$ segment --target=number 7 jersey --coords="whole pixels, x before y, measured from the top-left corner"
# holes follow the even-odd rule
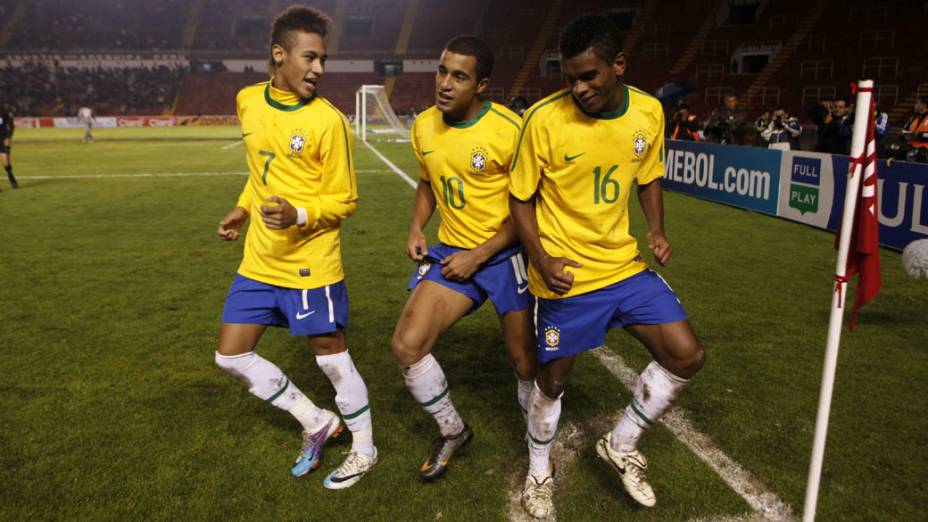
[[[446,245],[472,250],[501,231],[502,222],[509,216],[508,197],[508,184],[509,168],[520,129],[520,117],[504,107],[486,100],[479,113],[472,120],[462,121],[452,120],[433,106],[418,116],[412,128],[412,146],[420,165],[420,179],[430,183],[440,217],[439,240]]]
[[[624,105],[612,113],[587,114],[577,104],[569,90],[559,91],[533,105],[524,115],[523,128],[511,166],[510,193],[522,202],[534,199],[541,245],[550,256],[569,258],[582,264],[581,268],[566,268],[575,275],[572,288],[566,295],[560,296],[549,290],[533,265],[529,271],[529,287],[534,295],[548,300],[579,295],[600,289],[637,274],[648,266],[641,261],[635,238],[629,234],[628,203],[636,183],[643,186],[663,176],[664,136],[664,117],[660,102],[639,90],[623,85]]]
[[[344,279],[340,247],[340,222],[356,211],[358,195],[352,155],[353,141],[346,117],[323,98],[300,99],[297,95],[274,88],[268,81],[241,89],[237,97],[237,108],[250,175],[236,204],[249,212],[250,224],[245,241],[244,254],[238,274],[268,284],[291,289],[312,289],[334,284]],[[266,200],[273,196],[281,197],[294,206],[307,209],[307,224],[281,230],[269,229],[261,219],[260,206],[274,204]]]

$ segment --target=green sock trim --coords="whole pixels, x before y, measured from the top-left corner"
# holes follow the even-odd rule
[[[344,420],[348,420],[353,419],[357,417],[366,411],[370,409],[369,403],[355,412],[349,414],[345,414],[342,416]]]
[[[550,438],[544,441],[537,439],[529,432],[528,434],[530,439],[537,444],[544,445],[550,444],[554,439],[556,435],[556,433]]]
[[[447,395],[449,391],[449,387],[446,387],[440,394],[428,401],[420,404],[424,407],[428,407],[436,403]]]
[[[645,422],[649,426],[653,424],[653,423],[639,408],[634,400],[630,401],[630,405],[635,414]]]
[[[285,390],[289,387],[289,379],[285,377],[286,381],[282,387],[277,392],[267,399],[266,398],[266,402],[272,403],[275,400],[281,395],[283,394]]]

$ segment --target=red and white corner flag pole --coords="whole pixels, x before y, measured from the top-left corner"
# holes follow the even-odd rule
[[[873,80],[860,80],[857,86],[857,97],[851,151],[851,162],[849,170],[839,239],[836,272],[819,403],[803,513],[803,522],[813,522],[815,517],[831,403],[842,325],[848,277],[848,260],[852,239],[859,224],[855,219],[858,201],[861,196],[868,210],[875,213],[876,189],[875,154],[875,143],[870,143],[868,127],[873,125],[872,104]],[[851,275],[857,272],[857,262],[852,259]],[[863,272],[858,287],[858,294],[864,284]],[[867,178],[862,191],[860,186],[862,178]],[[879,269],[877,265],[877,285],[879,285]],[[874,214],[872,221],[877,222]]]

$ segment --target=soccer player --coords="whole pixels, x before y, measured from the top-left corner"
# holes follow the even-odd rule
[[[520,118],[506,108],[480,97],[489,82],[494,56],[485,42],[473,36],[459,36],[448,42],[442,54],[436,77],[436,105],[417,116],[412,128],[412,147],[421,167],[406,249],[408,257],[419,263],[408,286],[412,293],[394,331],[391,346],[412,396],[436,419],[440,432],[419,472],[422,480],[429,481],[443,477],[454,452],[471,440],[473,433],[453,406],[446,377],[431,351],[439,336],[464,316],[477,310],[488,297],[498,313],[507,351],[517,373],[519,406],[526,409],[537,367],[529,308],[532,302],[527,286],[524,255],[511,222],[507,203],[509,166],[520,128]],[[423,229],[437,206],[440,216],[439,243],[429,247]]]
[[[615,26],[605,16],[589,15],[574,19],[563,29],[559,44],[561,68],[569,87],[540,101],[526,112],[520,141],[511,167],[510,206],[516,229],[530,259],[529,288],[537,298],[536,319],[538,355],[541,364],[529,408],[529,468],[522,496],[523,507],[534,517],[546,517],[553,511],[553,464],[549,457],[561,410],[561,397],[578,353],[603,345],[608,328],[622,327],[647,348],[654,359],[641,374],[631,400],[618,424],[596,442],[596,452],[618,472],[626,490],[641,505],[654,506],[655,496],[645,477],[646,459],[636,448],[643,430],[657,421],[703,364],[704,353],[673,290],[640,257],[635,238],[629,234],[628,206],[631,193],[635,191],[648,224],[647,245],[660,265],[668,263],[672,250],[664,231],[662,193],[664,119],[660,102],[621,81],[626,65]]]
[[[83,139],[84,143],[93,143],[94,139],[92,134],[93,120],[93,116],[92,109],[86,106],[80,108],[77,115],[79,120],[83,125],[85,129],[85,133]]]
[[[18,187],[18,183],[13,173],[13,169],[11,163],[11,142],[15,127],[15,109],[11,106],[3,107],[2,113],[0,113],[0,161],[7,173],[9,181],[14,189]]]
[[[235,207],[219,224],[218,235],[225,240],[236,240],[247,218],[253,218],[245,241],[244,258],[233,281],[224,306],[216,364],[246,384],[253,395],[291,413],[303,426],[303,448],[291,472],[299,477],[318,467],[324,443],[341,432],[341,421],[335,413],[318,407],[275,365],[255,353],[254,348],[268,326],[288,326],[292,335],[307,337],[317,363],[336,389],[335,401],[354,439],[347,459],[323,481],[326,488],[339,489],[354,485],[379,459],[373,441],[367,389],[346,348],[345,330],[348,318],[348,302],[340,252],[340,223],[357,209],[356,179],[352,157],[353,140],[346,117],[317,92],[317,85],[323,75],[326,58],[325,38],[331,25],[328,15],[307,6],[291,6],[274,20],[271,37],[271,81],[243,88],[237,96],[237,106],[250,175]]]

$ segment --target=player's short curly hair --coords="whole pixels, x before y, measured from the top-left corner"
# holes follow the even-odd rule
[[[301,5],[291,5],[278,15],[273,22],[270,37],[269,49],[273,49],[273,45],[278,45],[289,51],[292,44],[291,36],[293,32],[298,31],[317,34],[325,40],[332,26],[331,18],[325,12],[309,6]],[[272,71],[274,67],[273,58],[270,58],[270,64]]]
[[[487,43],[481,39],[473,35],[460,35],[453,38],[445,45],[445,50],[460,54],[474,56],[476,60],[476,80],[479,81],[490,76],[492,72],[494,64],[494,56],[492,51]]]
[[[568,59],[590,50],[598,56],[608,62],[612,62],[622,50],[618,28],[607,16],[589,14],[576,17],[565,26],[560,35],[559,44],[559,51],[562,59]]]

